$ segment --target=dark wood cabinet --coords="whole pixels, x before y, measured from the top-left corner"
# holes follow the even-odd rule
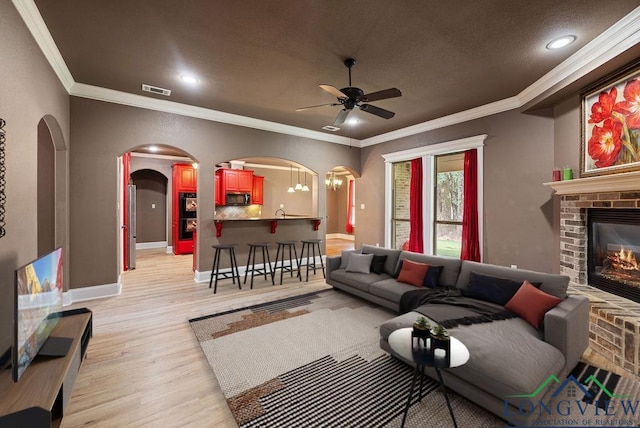
[[[197,170],[190,164],[172,164],[172,227],[173,253],[177,255],[182,254],[191,254],[193,251],[193,238],[192,234],[197,224]]]
[[[251,195],[251,203],[253,204],[262,205],[264,202],[264,194],[263,190],[264,186],[264,176],[257,176],[253,175],[253,183]]]

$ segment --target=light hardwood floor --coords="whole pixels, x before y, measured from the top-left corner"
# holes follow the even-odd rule
[[[285,279],[284,284],[274,286],[263,280],[256,280],[251,291],[248,282],[241,292],[229,279],[218,283],[218,291],[215,296],[207,283],[194,283],[191,255],[175,256],[160,250],[138,251],[137,268],[124,274],[122,295],[115,297],[75,304],[71,307],[88,307],[94,312],[94,334],[73,390],[71,401],[62,423],[63,428],[86,426],[97,427],[237,427],[214,376],[188,323],[188,319],[236,308],[328,288],[320,272],[308,284],[292,278]]]
[[[194,283],[191,269],[192,259],[190,255],[178,256],[166,254],[163,249],[138,251],[137,269],[125,273],[123,277],[123,290],[120,296],[76,304],[71,307],[88,307],[94,312],[94,335],[76,382],[69,407],[62,421],[62,428],[87,426],[96,427],[233,427],[237,426],[188,322],[191,318],[328,288],[320,273],[307,283],[288,278],[282,286],[256,279],[253,290],[248,289],[249,284],[241,291],[228,279],[218,284],[218,293],[214,296],[207,283]],[[338,254],[353,242],[327,242],[327,254]],[[597,354],[588,351],[585,355],[597,365],[617,369]]]

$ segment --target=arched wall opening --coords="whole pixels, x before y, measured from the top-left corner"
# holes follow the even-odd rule
[[[52,115],[45,115],[39,122],[37,128],[37,186],[36,190],[37,196],[37,251],[39,257],[60,246],[66,249],[69,240],[68,233],[68,175],[67,146],[58,122]],[[65,268],[69,265],[65,257]],[[65,280],[65,289],[69,282]]]

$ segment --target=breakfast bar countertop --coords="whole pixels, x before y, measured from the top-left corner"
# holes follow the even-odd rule
[[[292,220],[318,220],[322,218],[317,216],[301,215],[291,215],[287,214],[286,216],[274,217],[257,217],[235,218],[214,218],[214,221],[218,222],[235,221],[269,221]]]

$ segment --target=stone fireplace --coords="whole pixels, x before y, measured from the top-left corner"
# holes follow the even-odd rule
[[[628,258],[627,251],[640,257],[640,249],[629,243],[621,255],[620,251],[622,244],[618,238],[606,238],[606,232],[610,232],[611,219],[621,214],[640,213],[640,172],[634,172],[549,183],[544,184],[553,188],[560,197],[560,273],[570,277],[569,293],[586,295],[590,300],[590,347],[615,364],[635,374],[640,376],[640,303],[627,298],[633,296],[615,289],[599,284],[599,277],[613,277],[623,283],[627,281],[626,273],[612,272],[614,262],[619,267],[628,262],[621,262],[619,257]],[[599,215],[600,222],[595,233],[588,223],[589,215],[593,216]],[[594,232],[602,241],[599,249],[590,247],[590,236],[593,244]],[[613,234],[627,233],[626,225]],[[588,262],[590,258],[592,263],[590,274]]]

